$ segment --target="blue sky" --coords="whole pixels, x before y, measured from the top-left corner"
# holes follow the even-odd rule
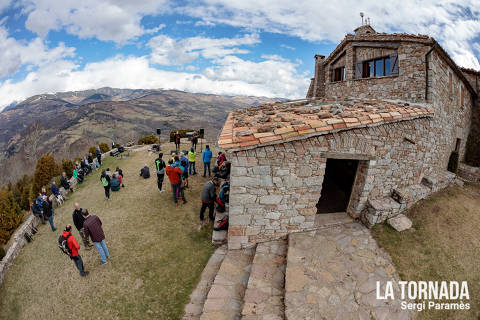
[[[274,0],[201,0],[179,1],[157,0],[15,0],[0,0],[0,110],[7,105],[39,93],[89,89],[105,86],[125,88],[161,88],[220,94],[299,98],[304,96],[313,73],[313,54],[328,55],[345,35],[361,24],[360,11],[370,18],[375,29],[380,32],[401,32],[427,34],[436,38],[460,66],[479,69],[480,37],[480,7],[477,0],[442,1],[424,0],[407,0],[379,5],[377,0],[298,1]]]

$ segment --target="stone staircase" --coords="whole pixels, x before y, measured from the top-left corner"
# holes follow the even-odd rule
[[[253,248],[228,251],[224,245],[217,250],[208,263],[197,288],[191,295],[191,301],[185,308],[184,320],[203,319],[227,320],[232,319],[258,320],[309,319],[375,319],[404,320],[412,318],[412,313],[400,310],[399,301],[384,301],[376,299],[376,281],[381,281],[383,289],[387,281],[398,281],[399,279],[390,257],[383,250],[379,248],[366,227],[339,214],[337,223],[332,215],[323,217],[325,224],[312,231],[289,234],[288,238],[259,243]],[[395,296],[398,296],[398,287],[395,286]]]

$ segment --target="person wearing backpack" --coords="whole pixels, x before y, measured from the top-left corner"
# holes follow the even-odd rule
[[[89,272],[84,269],[83,261],[78,251],[80,248],[80,246],[71,232],[72,226],[69,224],[67,224],[61,235],[58,240],[60,249],[66,254],[73,260],[82,277],[85,277]]]
[[[100,180],[105,191],[106,200],[111,200],[110,197],[110,176],[107,174],[105,169],[103,169],[102,172],[100,179]]]
[[[162,190],[163,180],[164,180],[165,170],[166,165],[163,159],[163,153],[159,153],[159,157],[156,159],[155,160],[155,165],[157,176],[157,185],[158,189],[160,192],[164,192],[164,190]]]

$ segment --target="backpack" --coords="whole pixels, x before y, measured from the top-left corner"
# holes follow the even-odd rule
[[[110,184],[108,182],[106,178],[107,177],[102,176],[104,177],[101,177],[101,181],[103,186],[106,187]]]
[[[66,238],[61,235],[60,236],[58,240],[58,245],[61,251],[65,254],[71,257],[72,251],[69,247],[67,241],[70,236],[71,236],[71,232]]]
[[[214,228],[215,231],[228,230],[229,223],[228,220],[228,216],[225,216],[224,218],[219,221],[218,227]]]

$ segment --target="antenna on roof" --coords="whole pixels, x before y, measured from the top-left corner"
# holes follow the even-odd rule
[[[360,14],[362,21],[362,27],[364,24],[364,19],[363,21],[364,13],[362,12],[360,12]]]

